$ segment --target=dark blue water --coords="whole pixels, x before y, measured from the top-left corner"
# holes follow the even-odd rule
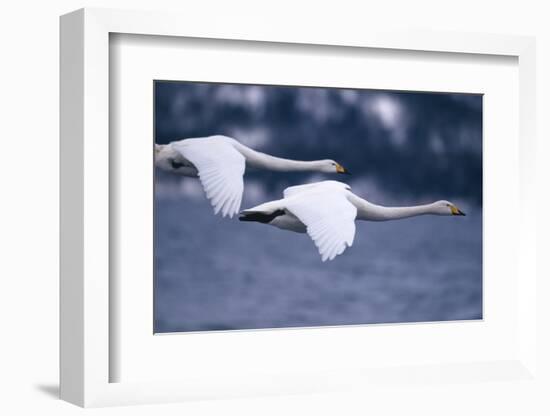
[[[245,223],[213,216],[211,207],[202,196],[195,198],[177,197],[156,197],[155,290],[155,332],[168,332],[386,323],[480,319],[482,314],[482,220],[480,211],[468,213],[467,217],[443,217],[427,216],[382,223],[358,222],[354,246],[331,262],[322,263],[314,245],[307,235],[283,231],[263,224]]]

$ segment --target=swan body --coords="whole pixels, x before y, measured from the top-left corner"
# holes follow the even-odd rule
[[[282,199],[268,202],[243,211],[239,219],[243,221],[254,221],[268,224],[281,229],[308,234],[316,246],[323,261],[330,260],[343,253],[346,248],[352,246],[355,235],[355,220],[376,221],[383,221],[399,219],[422,215],[466,215],[452,203],[442,200],[430,204],[406,207],[385,207],[371,203],[353,193],[349,185],[335,181],[323,181],[315,183],[290,187],[285,190]]]
[[[279,158],[256,151],[227,136],[217,135],[203,138],[193,138],[175,141],[165,145],[155,144],[155,165],[161,169],[186,176],[199,178],[206,194],[214,208],[215,215],[221,212],[223,217],[228,216],[232,217],[239,212],[243,193],[243,176],[247,165],[258,168],[279,171],[312,171],[328,173],[348,173],[346,169],[336,162],[329,159],[313,161],[301,161]]]

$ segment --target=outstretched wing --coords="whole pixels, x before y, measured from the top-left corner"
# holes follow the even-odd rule
[[[307,226],[307,232],[318,249],[323,261],[330,260],[343,253],[346,248],[352,246],[355,234],[355,221],[357,213],[356,207],[347,200],[345,193],[340,190],[331,191],[325,188],[322,192],[305,192],[286,201],[286,208]]]
[[[239,212],[243,193],[243,177],[245,169],[245,158],[229,143],[223,141],[209,140],[184,140],[173,146],[186,159],[193,163],[198,171],[198,175],[207,197],[214,208],[215,215],[221,211],[223,217],[228,215],[232,217]]]
[[[291,186],[284,189],[283,193],[284,199],[307,191],[312,191],[316,188],[330,189],[330,187],[336,189],[351,190],[350,186],[345,183],[331,180],[323,181],[299,185]]]

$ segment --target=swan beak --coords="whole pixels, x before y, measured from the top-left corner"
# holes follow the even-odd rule
[[[467,215],[455,206],[452,206],[451,209],[452,215],[465,216]]]
[[[342,165],[338,164],[336,166],[336,172],[338,173],[350,175],[351,173],[345,168]]]

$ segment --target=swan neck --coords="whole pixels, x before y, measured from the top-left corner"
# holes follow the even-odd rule
[[[373,204],[357,196],[354,202],[358,210],[357,218],[362,220],[381,221],[401,219],[422,215],[437,214],[434,211],[434,204],[429,204],[412,206],[394,207],[389,207]]]
[[[252,167],[277,171],[314,171],[319,170],[322,166],[322,161],[302,161],[285,159],[273,156],[251,149],[235,141],[235,146],[240,153],[245,157],[248,164]]]

